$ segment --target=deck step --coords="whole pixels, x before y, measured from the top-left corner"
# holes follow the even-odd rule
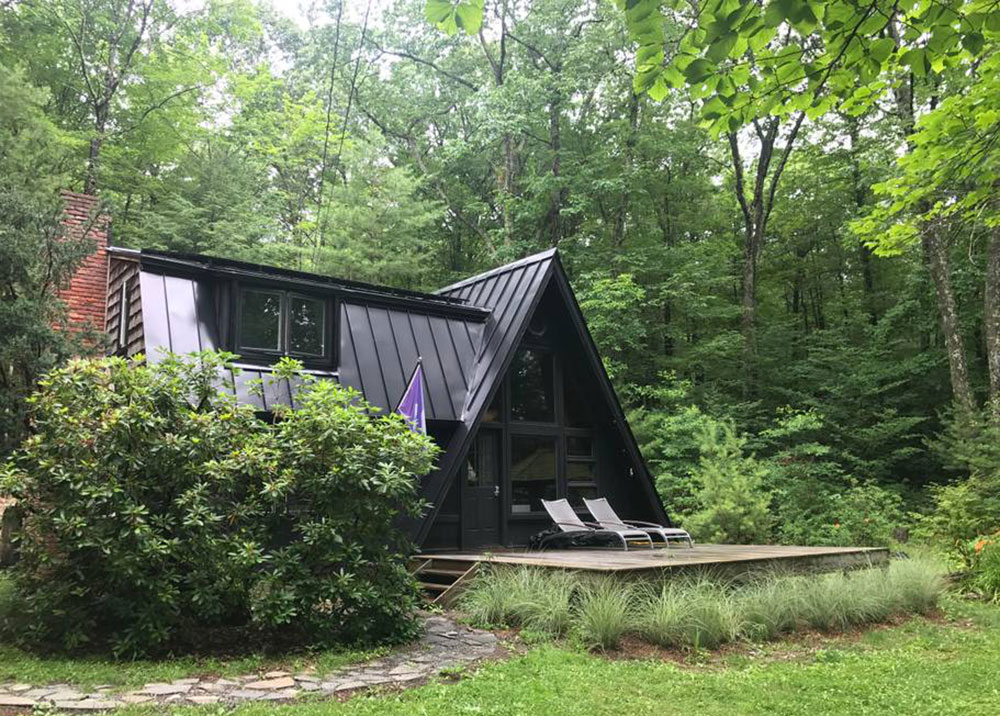
[[[418,585],[421,589],[425,589],[425,590],[442,592],[450,588],[451,584],[442,584],[427,582],[419,581]]]
[[[417,581],[419,588],[428,602],[448,607],[464,590],[476,572],[478,565],[477,561],[467,561],[444,559],[436,559],[432,556],[418,555],[411,560],[410,569]]]
[[[457,578],[463,575],[469,569],[467,567],[463,569],[445,568],[438,567],[428,567],[420,570],[420,575],[430,575],[449,576]]]

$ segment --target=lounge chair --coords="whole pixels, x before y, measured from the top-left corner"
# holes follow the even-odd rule
[[[541,537],[537,545],[541,549],[559,544],[566,546],[580,546],[594,543],[598,541],[610,541],[621,546],[626,551],[636,545],[653,548],[652,537],[643,530],[627,527],[609,529],[583,522],[566,499],[550,501],[542,500],[543,505],[559,531]]]
[[[682,529],[678,528],[665,527],[654,523],[628,520],[621,520],[605,497],[592,500],[584,498],[584,503],[600,528],[607,529],[636,529],[641,530],[653,537],[657,537],[660,544],[665,547],[669,545],[671,539],[686,541],[689,548],[693,546],[693,541],[689,533]]]

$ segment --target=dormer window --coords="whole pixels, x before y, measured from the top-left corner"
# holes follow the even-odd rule
[[[287,355],[308,359],[321,359],[329,356],[329,342],[328,299],[268,288],[243,288],[239,293],[239,314],[237,344],[237,351],[250,354]]]

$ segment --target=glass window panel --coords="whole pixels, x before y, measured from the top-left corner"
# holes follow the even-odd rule
[[[497,475],[499,460],[499,433],[492,430],[479,433],[473,443],[466,461],[467,485],[475,487],[492,487],[498,484]]]
[[[516,355],[510,372],[511,416],[514,420],[538,422],[554,422],[554,394],[553,359],[550,354],[528,349],[520,351]]]
[[[593,455],[593,441],[591,437],[587,436],[567,436],[567,454],[570,456],[581,456],[588,457]]]
[[[564,421],[566,426],[573,427],[589,428],[593,426],[593,422],[591,410],[585,397],[579,386],[580,382],[572,378],[568,369],[565,374],[564,385]]]
[[[541,499],[551,500],[556,498],[556,438],[529,436],[511,436],[511,477],[512,513],[542,512]]]
[[[585,508],[584,499],[596,499],[598,496],[598,491],[596,485],[569,485],[567,495],[568,500],[573,507],[578,508]]]
[[[242,348],[277,351],[281,350],[280,339],[281,305],[281,294],[277,292],[252,290],[242,292],[240,344]]]
[[[596,480],[596,464],[591,461],[571,461],[567,463],[567,470],[566,477],[567,481],[592,481]]]
[[[289,352],[293,354],[320,355],[324,354],[325,312],[325,300],[291,296],[290,301],[289,330]]]

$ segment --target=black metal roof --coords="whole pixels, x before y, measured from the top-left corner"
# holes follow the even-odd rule
[[[377,285],[329,276],[205,255],[144,249],[140,253],[144,268],[160,267],[175,273],[187,269],[202,274],[209,273],[215,275],[275,281],[313,287],[328,287],[336,290],[343,295],[419,306],[426,310],[440,310],[484,318],[482,311],[467,307],[464,301],[448,296]]]
[[[290,271],[293,285],[308,283],[314,291],[325,290],[338,297],[339,325],[338,366],[311,372],[360,390],[370,404],[389,412],[398,404],[419,355],[422,359],[427,395],[427,418],[433,420],[460,421],[489,312],[446,297],[408,292],[400,296],[369,287],[360,292],[354,282],[345,290],[339,282]],[[217,259],[198,261],[188,256],[176,262],[175,256],[143,251],[139,254],[141,298],[146,352],[153,361],[164,351],[183,354],[194,351],[226,348],[230,328],[226,313],[228,282],[219,280]],[[247,362],[230,382],[238,398],[267,412],[277,402],[294,404],[295,391],[288,385],[268,385],[269,367]],[[237,268],[238,262],[224,262],[235,274],[229,278],[253,281],[260,279],[259,266],[247,271]],[[265,381],[264,396],[259,396],[251,388],[257,380]],[[267,276],[286,279],[284,272],[266,271]]]

